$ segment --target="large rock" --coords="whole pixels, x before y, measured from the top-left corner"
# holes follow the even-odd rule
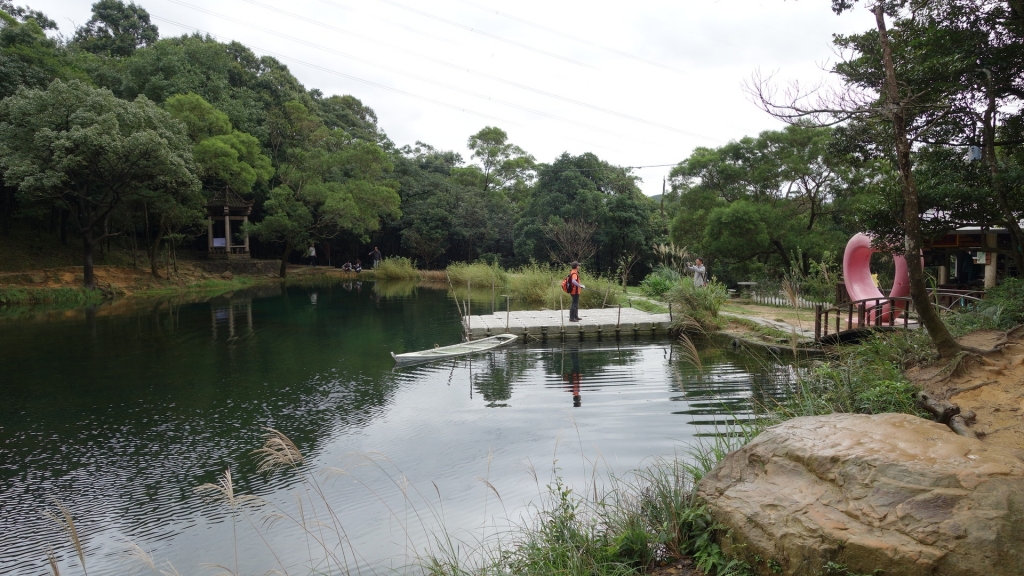
[[[722,543],[725,550],[746,558],[765,574],[780,566],[785,574],[810,575],[822,573],[827,561],[845,564],[851,572],[869,574],[878,569],[892,575],[1010,576],[1024,574],[1024,462],[1011,451],[953,434],[946,426],[904,414],[863,415],[835,414],[826,416],[798,418],[770,428],[746,446],[729,455],[697,485],[699,494],[707,501],[715,519],[730,528]]]

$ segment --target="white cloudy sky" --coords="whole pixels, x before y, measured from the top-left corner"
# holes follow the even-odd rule
[[[816,80],[826,76],[820,68],[832,60],[831,34],[869,30],[874,22],[866,9],[836,17],[828,0],[636,0],[632,2],[529,0],[291,0],[137,0],[151,14],[164,37],[198,30],[244,43],[258,53],[278,56],[307,88],[319,88],[326,94],[353,94],[376,111],[381,126],[398,146],[421,140],[439,148],[460,151],[468,160],[467,137],[486,125],[496,125],[540,161],[549,162],[562,152],[577,154],[589,151],[614,164],[632,166],[676,164],[698,146],[714,146],[781,125],[751,104],[741,86],[758,69],[791,79]],[[19,0],[54,17],[66,35],[90,18],[90,0]],[[636,169],[646,194],[658,194],[669,166]]]

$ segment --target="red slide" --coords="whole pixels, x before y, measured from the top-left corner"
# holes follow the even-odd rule
[[[884,302],[885,298],[872,279],[870,267],[870,257],[877,250],[871,246],[871,237],[859,232],[849,240],[844,253],[843,267],[846,289],[852,301],[879,299],[877,303],[867,302],[868,309],[868,323],[873,325],[877,321],[887,323],[893,318],[898,317],[902,311],[898,309],[894,310],[887,302],[878,309],[877,304]],[[904,297],[909,295],[909,278],[905,258],[899,255],[893,254],[895,265],[894,285],[888,297]]]

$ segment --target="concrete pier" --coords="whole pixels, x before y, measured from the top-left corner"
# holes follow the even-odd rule
[[[653,314],[632,308],[608,308],[604,309],[580,309],[580,322],[569,322],[568,310],[513,311],[463,317],[463,325],[470,339],[477,339],[504,333],[520,335],[526,334],[535,339],[580,339],[654,337],[663,338],[668,336],[671,321],[669,314]]]

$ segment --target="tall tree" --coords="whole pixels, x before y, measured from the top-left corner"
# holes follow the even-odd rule
[[[499,128],[487,126],[468,138],[467,147],[474,152],[471,157],[480,161],[483,174],[482,190],[486,192],[495,188],[503,188],[517,182],[522,183],[532,181],[532,172],[535,162],[534,158],[518,146],[508,142],[508,134]]]
[[[125,4],[120,0],[100,0],[92,5],[92,18],[76,31],[73,42],[84,50],[96,54],[124,57],[130,56],[138,49],[155,43],[159,37],[158,28],[151,22],[149,12],[134,3]]]
[[[844,157],[830,153],[831,129],[796,124],[779,131],[764,131],[756,137],[747,137],[714,149],[700,148],[673,169],[670,175],[677,208],[671,228],[673,242],[728,266],[736,275],[755,273],[762,267],[788,273],[796,267],[806,273],[810,258],[821,257],[824,252],[837,250],[844,241],[839,208],[845,200],[848,170]],[[722,277],[729,277],[720,266],[718,270]],[[737,235],[737,225],[747,233]]]
[[[983,87],[993,75],[997,62],[1004,65],[998,76],[1006,94],[1024,94],[1019,85],[1022,74],[1012,72],[1021,62],[1020,42],[1011,39],[1020,32],[1005,29],[1005,24],[1013,21],[1005,3],[992,0],[942,0],[921,4],[902,1],[872,3],[869,7],[875,18],[875,29],[862,34],[836,37],[836,45],[852,56],[835,66],[835,72],[843,79],[846,89],[814,99],[794,90],[779,98],[767,82],[757,81],[752,92],[765,109],[777,117],[789,120],[812,118],[825,123],[849,123],[849,133],[867,136],[864,148],[877,147],[876,152],[894,167],[899,194],[896,217],[901,221],[903,250],[907,258],[912,298],[923,323],[941,356],[950,357],[963,349],[950,334],[929,299],[919,255],[922,244],[925,217],[934,220],[938,207],[921,204],[916,159],[928,146],[952,146],[969,143],[975,138],[988,142],[986,155],[993,157],[995,112]],[[982,14],[994,15],[1004,29],[985,32],[983,23],[969,19]],[[837,13],[852,9],[856,0],[834,0],[833,7]],[[1015,217],[1005,218],[1012,231]]]
[[[287,262],[292,250],[310,242],[332,238],[344,231],[364,238],[379,228],[382,217],[400,217],[397,183],[385,177],[391,168],[390,161],[384,151],[375,143],[352,139],[344,130],[327,128],[308,108],[298,101],[286,102],[283,115],[276,122],[272,140],[277,143],[279,163],[277,179],[281,182],[273,189],[264,205],[266,216],[260,223],[251,223],[247,232],[262,240],[282,243],[284,248],[280,273],[283,278],[287,273]]]
[[[63,82],[57,79],[45,90],[22,90],[0,103],[0,166],[7,184],[15,187],[26,201],[51,203],[72,213],[83,242],[84,286],[95,288],[93,264],[95,246],[100,241],[117,233],[109,226],[113,212],[129,202],[149,197],[160,197],[182,189],[198,189],[199,183],[193,172],[190,144],[183,125],[150,101],[141,97],[132,102],[120,100],[108,91],[89,87],[78,81]]]

